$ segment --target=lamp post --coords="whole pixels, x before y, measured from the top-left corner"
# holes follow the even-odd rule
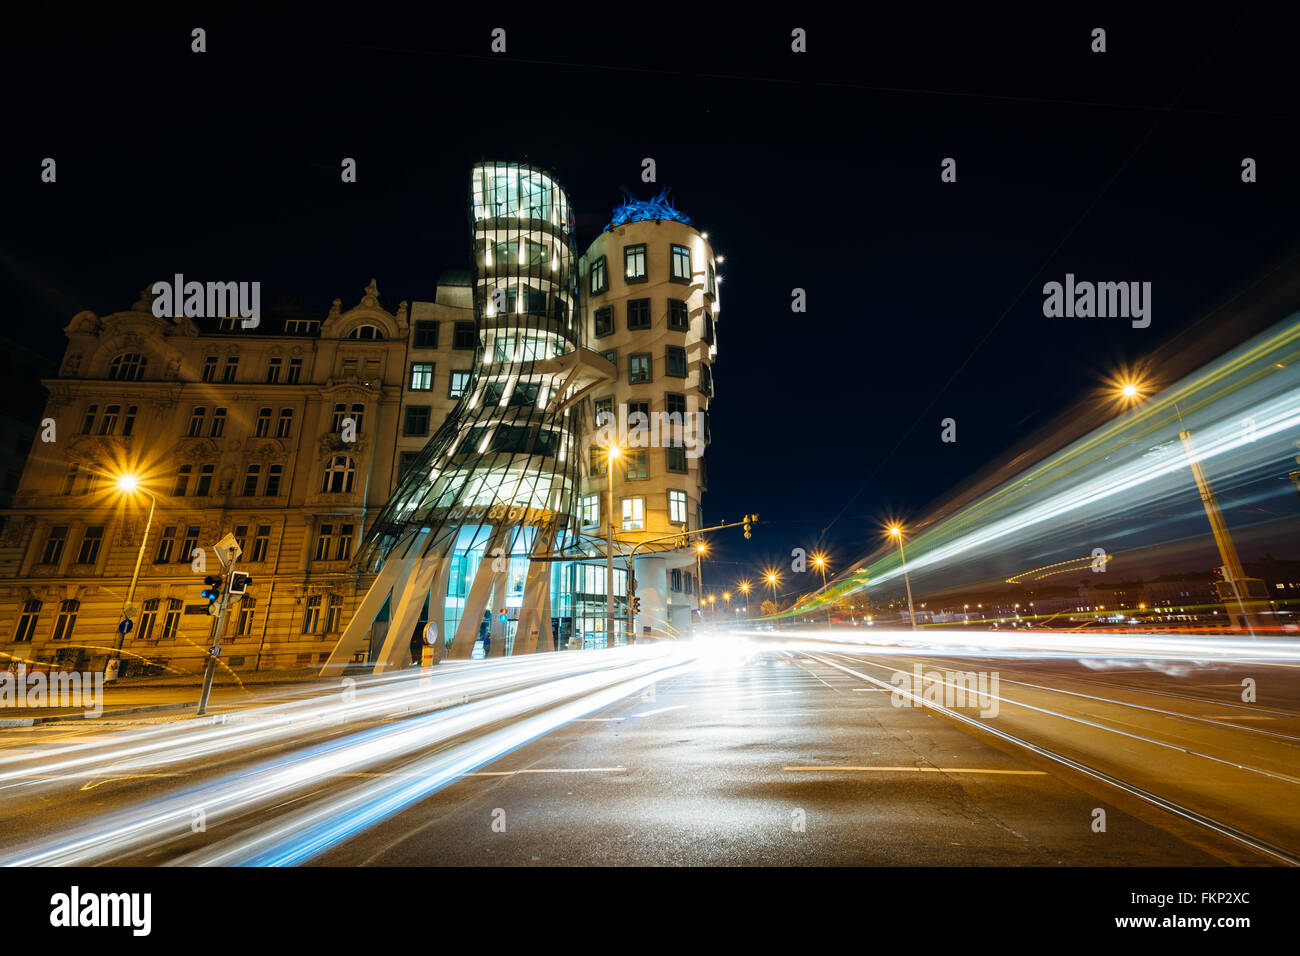
[[[702,556],[707,550],[707,544],[703,542],[698,542],[696,547],[697,567],[696,583],[697,593],[697,601],[699,608],[700,616],[702,622],[704,614],[704,598],[702,578]]]
[[[749,581],[745,580],[738,583],[738,588],[744,596],[745,603],[744,610],[746,621],[750,615],[748,600],[749,593],[751,586]]]
[[[889,528],[889,534],[897,539],[907,593],[909,613],[912,630],[917,629],[909,578],[907,573],[903,543],[903,529],[898,525],[894,525]]]
[[[610,444],[607,450],[608,493],[607,528],[607,574],[606,578],[607,602],[607,647],[615,647],[614,560],[614,483],[613,479],[614,461],[620,456],[620,447],[616,444]]]
[[[823,597],[826,589],[826,572],[827,566],[826,557],[824,553],[814,552],[813,557],[814,564],[821,573]],[[828,602],[826,611],[828,630],[831,628],[831,610]]]
[[[140,487],[139,480],[134,475],[126,474],[119,477],[117,481],[118,488],[126,494],[138,491],[146,495],[151,503],[145,528],[138,552],[131,581],[122,614],[123,620],[128,620],[136,614],[133,599],[143,558],[147,545],[147,541],[156,507],[156,496]],[[121,652],[125,637],[125,632],[120,623],[113,654],[106,668],[106,675],[112,673],[112,679],[116,679]]]

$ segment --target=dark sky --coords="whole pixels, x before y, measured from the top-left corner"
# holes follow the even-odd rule
[[[759,512],[764,522],[750,543],[733,534],[717,542],[724,579],[822,542],[841,567],[875,544],[884,514],[917,518],[1078,402],[1119,365],[1146,357],[1295,246],[1300,220],[1293,34],[1267,10],[1223,6],[1218,14],[1134,13],[1123,7],[1002,15],[915,5],[915,13],[825,16],[701,13],[701,5],[653,5],[625,23],[553,3],[545,20],[497,13],[459,21],[431,5],[427,15],[380,15],[371,4],[330,15],[307,8],[275,19],[209,14],[29,16],[8,29],[3,67],[8,115],[0,183],[0,264],[6,335],[54,356],[62,353],[62,328],[76,311],[126,309],[155,278],[176,272],[262,280],[264,300],[291,296],[324,310],[335,296],[351,304],[373,276],[385,303],[431,297],[440,270],[467,265],[467,169],[479,157],[526,159],[554,169],[574,200],[580,249],[603,228],[624,184],[643,197],[665,186],[725,257],[707,519]],[[1082,279],[1153,282],[1153,324],[1142,331],[1119,319],[1044,319],[1041,284],[1069,272]],[[189,53],[191,27],[207,27],[209,53]],[[341,157],[358,159],[359,183],[339,183]],[[39,183],[42,156],[58,159],[58,184]],[[808,54],[790,53],[791,27],[808,29]],[[940,443],[940,418],[957,418],[958,443]],[[809,312],[790,313],[791,288],[807,289]],[[506,28],[508,53],[491,55],[489,32]],[[640,183],[640,160],[656,159],[658,184]],[[1258,160],[1258,183],[1241,183],[1242,157]],[[1107,29],[1107,53],[1089,52],[1091,29]],[[957,159],[957,183],[940,183],[939,162]],[[1246,330],[1203,328],[1233,345]]]

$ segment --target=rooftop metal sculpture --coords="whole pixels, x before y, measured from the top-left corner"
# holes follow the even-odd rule
[[[626,187],[620,187],[625,197],[625,202],[614,210],[614,215],[606,230],[631,222],[651,220],[660,220],[677,221],[689,225],[693,224],[691,218],[680,212],[668,201],[666,188],[651,200],[637,200]]]

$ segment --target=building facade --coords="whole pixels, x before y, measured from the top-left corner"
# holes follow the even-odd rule
[[[406,667],[423,635],[436,632],[439,655],[463,657],[606,645],[605,523],[609,520],[599,424],[612,424],[626,455],[615,472],[616,642],[627,640],[627,569],[631,560],[642,604],[637,636],[677,636],[689,626],[698,598],[693,546],[671,536],[701,528],[718,297],[714,258],[705,236],[665,202],[627,203],[581,257],[576,253],[568,198],[550,173],[524,163],[479,163],[470,176],[472,270],[441,275],[434,301],[383,307],[374,280],[350,310],[336,300],[327,315],[274,308],[252,329],[236,318],[157,317],[148,292],[131,309],[104,316],[82,311],[64,329],[69,344],[56,376],[45,380],[47,428],[32,447],[0,535],[0,662],[98,669],[120,648],[124,674],[200,671],[214,636],[202,579],[217,569],[212,546],[228,531],[241,543],[239,568],[254,575],[245,598],[231,602],[222,637],[222,664],[232,669]],[[118,634],[130,604],[131,632]]]

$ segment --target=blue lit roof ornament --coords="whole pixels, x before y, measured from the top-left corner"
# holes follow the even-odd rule
[[[637,200],[627,188],[620,186],[625,198],[624,203],[615,209],[613,218],[605,230],[632,222],[651,220],[660,220],[677,221],[689,225],[693,224],[691,218],[674,208],[668,200],[666,188],[651,200]]]

